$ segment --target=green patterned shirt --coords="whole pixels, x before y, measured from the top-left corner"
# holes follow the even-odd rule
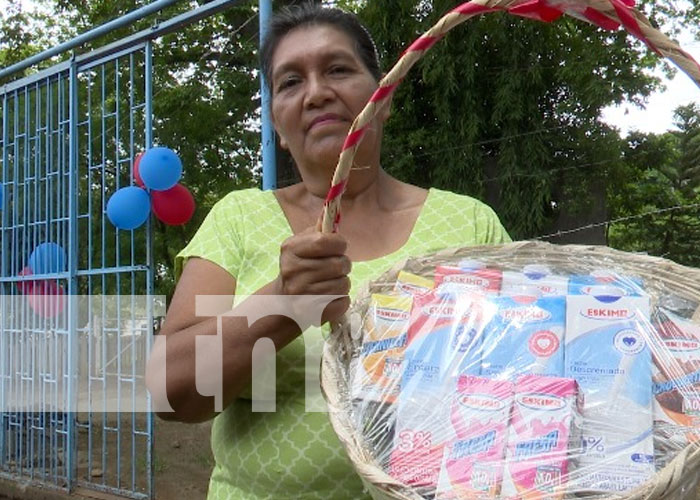
[[[323,408],[318,376],[323,335],[319,329],[311,328],[278,352],[276,365],[277,387],[276,411],[268,413],[252,412],[249,391],[226,408],[214,421],[211,441],[216,464],[211,477],[207,500],[313,500],[354,500],[368,497],[332,429],[325,413],[305,410]],[[230,273],[236,280],[236,295],[250,295],[277,276],[280,244],[293,234],[287,220],[272,192],[250,189],[232,192],[215,205],[192,240],[176,258],[176,276],[180,273],[187,257],[200,257],[215,263]],[[496,244],[511,241],[494,212],[486,205],[472,198],[431,188],[408,241],[400,249],[386,256],[369,261],[354,262],[350,276],[353,291],[358,290],[362,283],[376,277],[403,258],[427,254],[444,248],[483,244]]]

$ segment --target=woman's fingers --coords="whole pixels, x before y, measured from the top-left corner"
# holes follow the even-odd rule
[[[282,245],[282,253],[286,252],[290,252],[302,258],[322,258],[332,256],[341,256],[345,254],[347,247],[347,242],[340,234],[334,233],[320,233],[313,230],[308,230],[287,239]]]
[[[280,260],[280,273],[279,277],[282,293],[289,295],[318,295],[347,296],[350,290],[350,280],[348,276],[352,267],[350,259],[345,254],[347,244],[344,238],[338,234],[323,234],[310,230],[294,236],[286,240],[281,247]],[[335,299],[330,308],[329,318],[334,319],[346,311],[350,300]]]
[[[342,283],[342,279],[347,277],[351,269],[351,262],[346,256],[311,259],[304,259],[288,255],[282,257],[280,261],[280,271],[285,293],[292,295],[313,294],[344,294],[350,290],[338,293],[338,290],[344,290],[343,286],[337,287],[333,285]]]

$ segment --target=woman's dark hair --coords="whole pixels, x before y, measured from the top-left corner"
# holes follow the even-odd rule
[[[295,29],[301,27],[325,25],[338,29],[348,35],[355,43],[357,52],[364,64],[377,81],[382,77],[375,44],[367,29],[363,26],[355,15],[336,8],[326,8],[314,3],[306,2],[298,5],[286,6],[272,17],[264,40],[260,50],[260,64],[268,86],[271,87],[272,57],[282,38]]]

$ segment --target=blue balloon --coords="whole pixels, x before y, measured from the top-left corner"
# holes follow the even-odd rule
[[[182,162],[176,153],[170,149],[165,147],[155,147],[146,151],[142,157],[139,164],[139,173],[144,184],[148,189],[159,191],[167,190],[175,186],[179,181],[182,175]]]
[[[106,212],[107,216],[114,226],[120,229],[127,230],[132,230],[137,228],[146,222],[150,214],[150,198],[148,194],[144,189],[135,186],[131,186],[120,189],[111,196],[107,204]]]
[[[30,255],[28,265],[33,274],[52,274],[65,272],[66,268],[66,254],[63,248],[58,244],[51,242],[47,242],[37,246]]]

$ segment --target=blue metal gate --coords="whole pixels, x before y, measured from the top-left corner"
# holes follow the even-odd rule
[[[135,498],[153,498],[153,420],[143,378],[156,316],[163,312],[155,309],[150,224],[134,231],[117,230],[105,217],[106,200],[119,188],[133,184],[133,158],[152,145],[152,40],[231,6],[236,0],[215,0],[167,21],[85,55],[75,56],[46,70],[0,87],[0,406],[0,477],[33,481],[71,492],[79,486]],[[178,0],[160,0],[42,54],[56,55],[153,12]],[[2,77],[36,63],[41,55],[0,72]]]

